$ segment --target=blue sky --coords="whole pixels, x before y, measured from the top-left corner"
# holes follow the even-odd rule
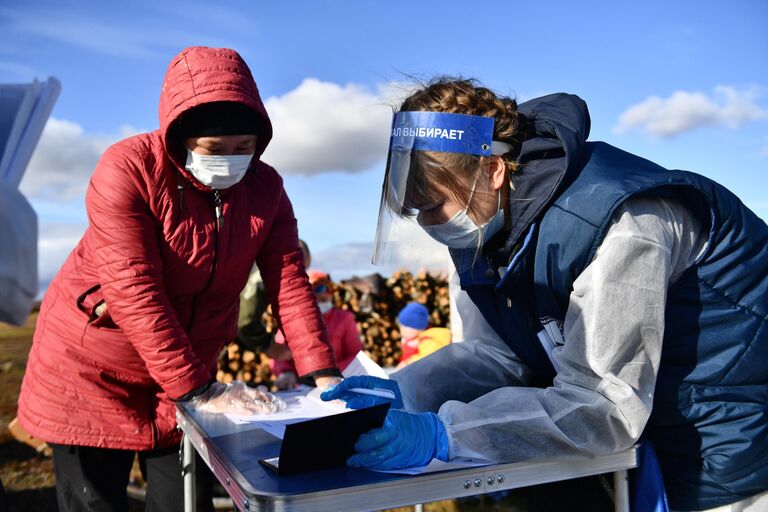
[[[40,261],[42,285],[51,278],[86,226],[82,194],[97,157],[107,145],[129,134],[157,128],[157,99],[166,65],[177,52],[189,45],[226,46],[238,50],[250,65],[275,126],[275,140],[263,158],[281,171],[296,211],[300,233],[314,251],[316,264],[339,278],[378,270],[367,263],[375,229],[391,104],[412,78],[426,79],[443,74],[473,77],[497,91],[523,100],[553,92],[572,92],[587,100],[592,118],[591,140],[603,140],[667,166],[697,171],[726,185],[764,219],[768,217],[768,4],[763,0],[730,2],[596,2],[318,1],[121,2],[13,0],[0,3],[0,82],[23,82],[55,76],[63,83],[62,93],[21,186],[40,216]]]

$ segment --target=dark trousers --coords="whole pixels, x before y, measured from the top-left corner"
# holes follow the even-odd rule
[[[58,505],[60,512],[125,512],[129,509],[126,489],[135,455],[135,451],[51,444],[53,451],[53,457]],[[138,452],[140,468],[147,484],[145,510],[149,512],[183,512],[184,506],[183,481],[178,447]],[[214,478],[204,461],[196,453],[197,510],[201,512],[213,511],[212,499]]]

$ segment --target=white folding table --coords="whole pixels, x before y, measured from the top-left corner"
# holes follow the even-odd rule
[[[469,496],[604,473],[613,473],[615,510],[619,512],[629,512],[629,503],[627,470],[637,466],[637,451],[634,447],[614,454],[576,460],[557,460],[500,464],[417,475],[399,475],[342,467],[282,477],[260,464],[258,460],[279,456],[281,440],[252,425],[233,423],[222,415],[200,413],[180,403],[177,413],[178,424],[184,435],[182,450],[184,473],[186,512],[195,512],[194,451],[198,452],[231,497],[236,507],[242,511],[309,512],[372,511]]]

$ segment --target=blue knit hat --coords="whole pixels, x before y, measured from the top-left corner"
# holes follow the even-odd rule
[[[427,328],[429,321],[429,312],[425,306],[416,302],[410,302],[400,312],[397,317],[397,321],[403,326],[412,328],[414,329],[423,330]]]

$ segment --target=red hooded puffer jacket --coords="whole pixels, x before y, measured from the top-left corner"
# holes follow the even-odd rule
[[[301,374],[336,367],[325,329],[303,266],[295,218],[278,173],[258,159],[271,138],[271,125],[248,67],[235,51],[197,47],[186,49],[170,63],[163,85],[160,103],[160,130],[119,141],[105,152],[91,178],[86,197],[89,227],[45,293],[19,400],[19,420],[31,434],[49,442],[110,448],[143,450],[176,445],[180,439],[175,427],[175,408],[172,401],[213,379],[219,350],[235,338],[239,296],[255,260],[261,270],[265,286]],[[168,136],[169,129],[183,112],[196,105],[217,101],[237,101],[251,107],[263,121],[263,131],[250,169],[239,184],[222,191],[223,223],[216,223],[213,191],[195,181],[184,168],[186,152],[180,142]],[[106,310],[98,317],[96,307],[106,302]]]

